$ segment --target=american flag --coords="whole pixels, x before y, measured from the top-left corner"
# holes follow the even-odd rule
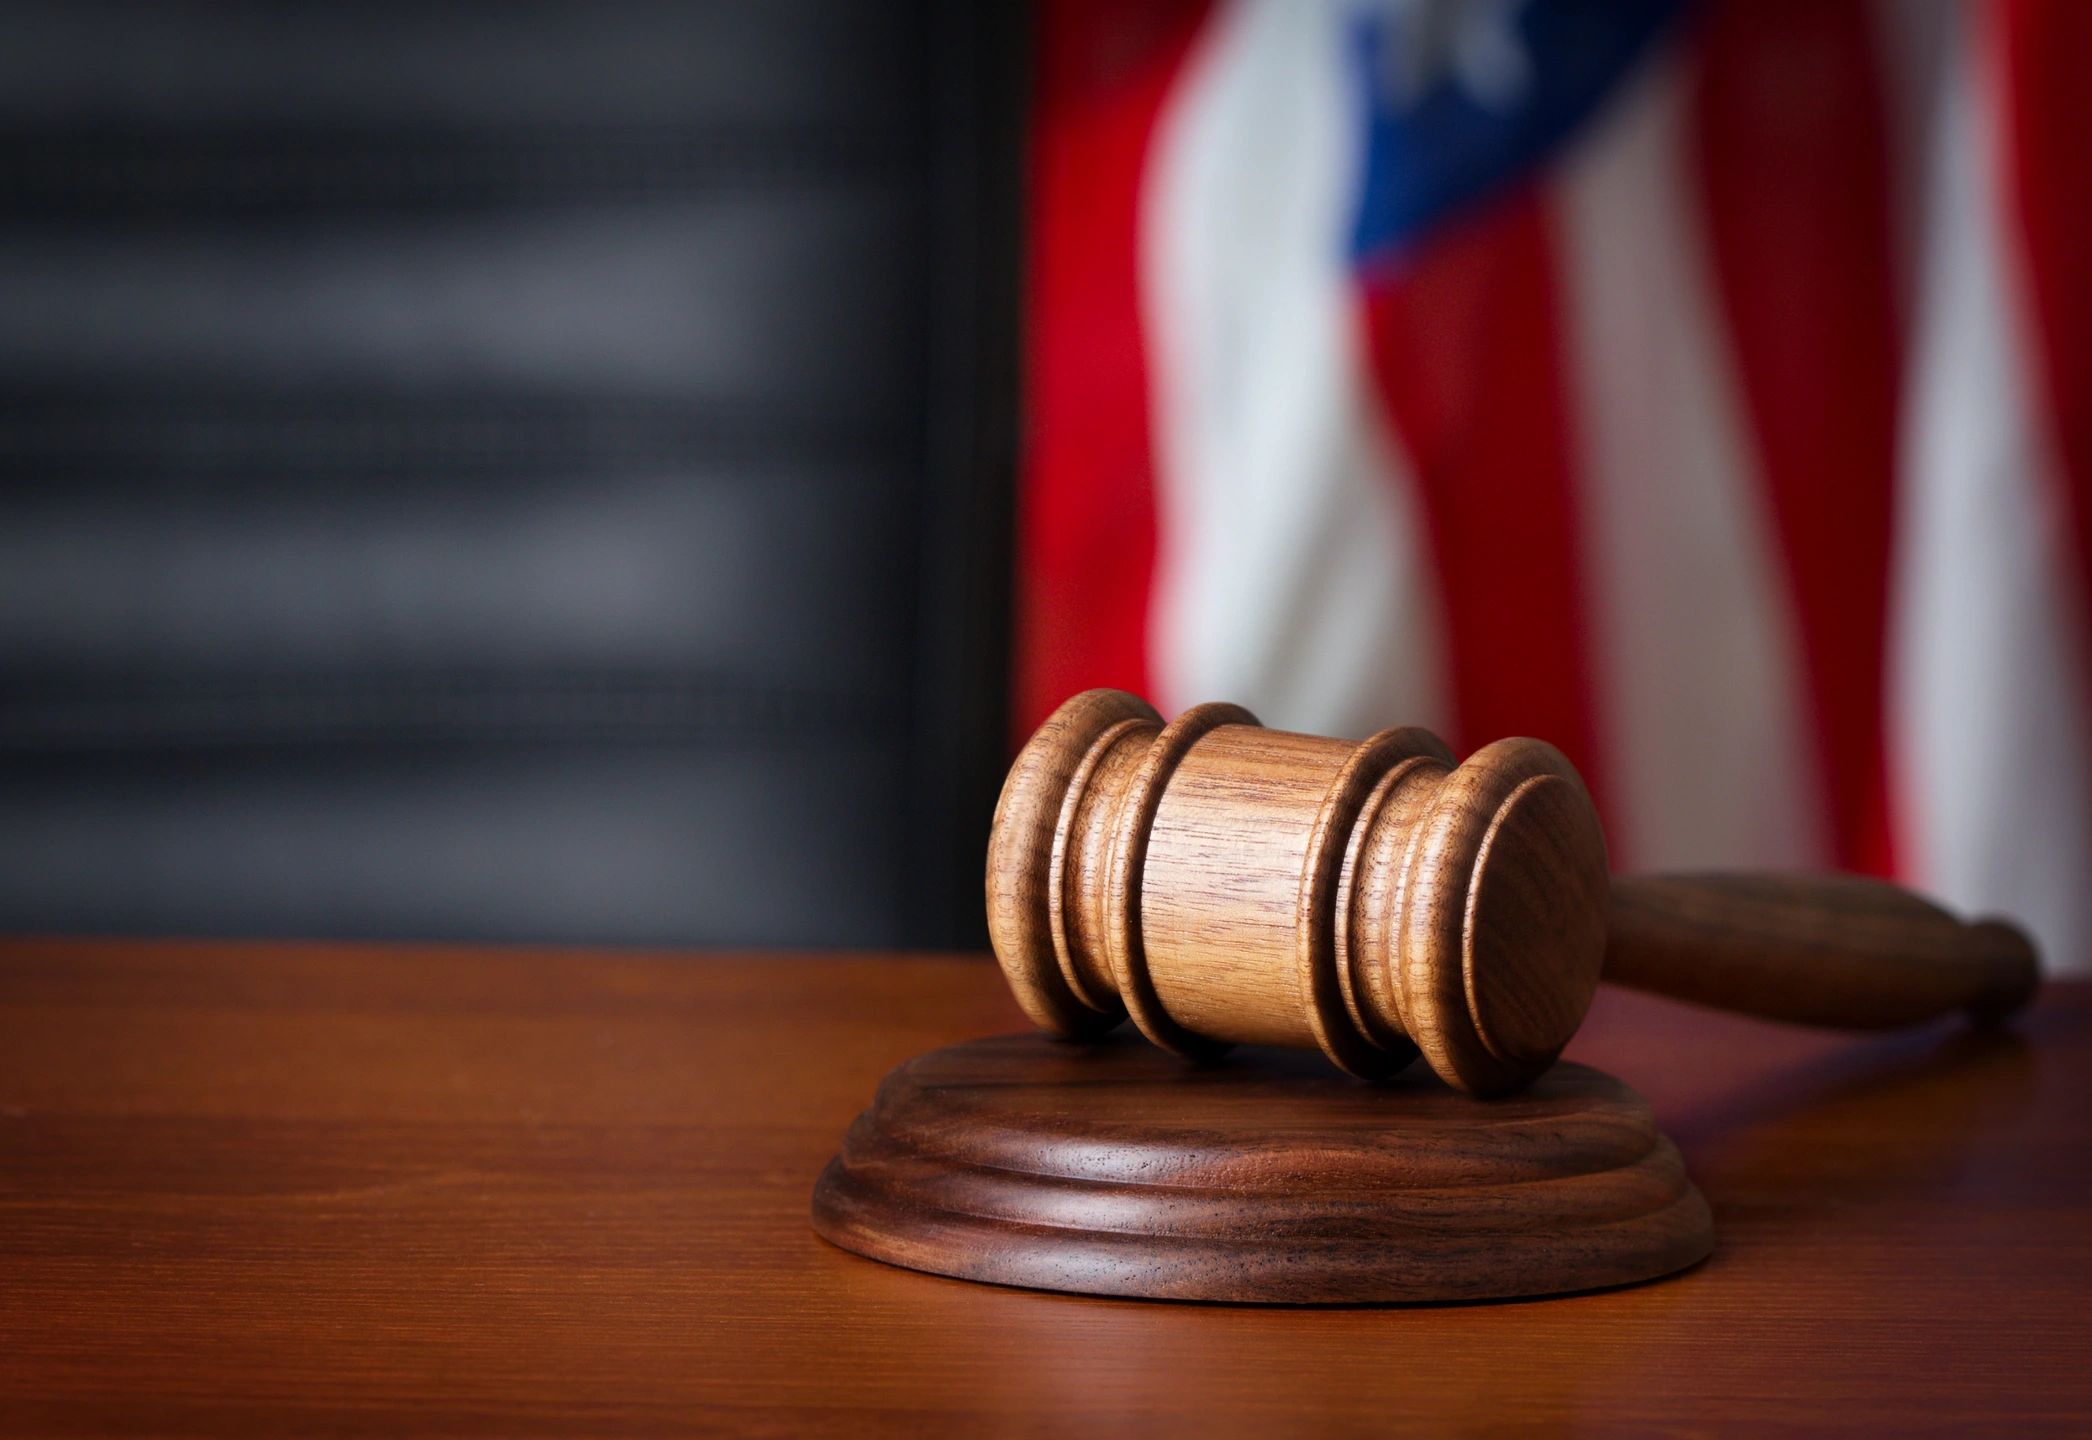
[[[1358,736],[1395,722],[1432,724],[1461,750],[1512,733],[1551,739],[1580,766],[1604,813],[1616,868],[1833,867],[1898,877],[1962,909],[2021,918],[2061,969],[2092,965],[2092,7],[2082,0],[1410,0],[1050,0],[1042,9],[1032,162],[1026,455],[1020,530],[1018,719],[1029,726],[1076,689],[1117,684],[1174,708],[1226,698],[1284,727]]]

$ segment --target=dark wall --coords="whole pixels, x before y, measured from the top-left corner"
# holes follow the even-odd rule
[[[760,943],[961,943],[977,935],[980,854],[1002,753],[1020,39],[1010,16],[961,3],[173,4],[59,4],[7,5],[0,57],[0,928]]]

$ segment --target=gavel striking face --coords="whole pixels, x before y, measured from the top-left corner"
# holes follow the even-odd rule
[[[1265,729],[1240,707],[1202,704],[1166,725],[1150,705],[1121,691],[1093,690],[1070,699],[1034,734],[1013,765],[997,808],[988,854],[986,911],[994,950],[1022,1008],[1039,1027],[1069,1039],[1102,1035],[1128,1015],[1149,1040],[1189,1058],[1207,1058],[1236,1043],[1314,1046],[1350,1074],[1378,1079],[1422,1056],[1447,1083],[1479,1095],[1510,1091],[1546,1070],[1582,1022],[1600,976],[1776,1018],[1865,1027],[1906,1024],[1959,1006],[1987,1016],[2014,1010],[2034,990],[2036,962],[2024,935],[1998,921],[1969,926],[1894,886],[1839,877],[1682,877],[1613,882],[1598,817],[1578,776],[1562,754],[1536,739],[1498,740],[1459,763],[1428,730],[1398,727],[1356,743]]]

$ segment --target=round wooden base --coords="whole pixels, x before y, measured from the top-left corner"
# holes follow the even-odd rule
[[[1516,1097],[1476,1101],[1417,1074],[1373,1086],[1334,1073],[1318,1055],[1252,1051],[1200,1068],[1130,1039],[1077,1046],[1034,1035],[975,1041],[928,1053],[893,1070],[815,1185],[813,1227],[835,1245],[892,1264],[973,1280],[1033,1288],[1155,1299],[1272,1303],[1460,1301],[1574,1291],[1651,1279],[1696,1263],[1712,1246],[1711,1214],[1639,1096],[1615,1079],[1579,1065],[1561,1063]]]

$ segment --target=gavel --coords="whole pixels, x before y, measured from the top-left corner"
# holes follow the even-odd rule
[[[1547,1069],[1583,1021],[1599,979],[1769,1019],[1855,1029],[1899,1028],[1958,1011],[1992,1021],[2023,1007],[2038,986],[2039,964],[2027,935],[2000,919],[1968,923],[1889,883],[1841,875],[1730,874],[1612,877],[1596,808],[1568,759],[1539,739],[1500,739],[1459,762],[1429,730],[1400,726],[1356,742],[1267,729],[1238,705],[1199,704],[1167,724],[1152,706],[1125,691],[1089,690],[1067,701],[1037,730],[1014,761],[997,805],[987,858],[987,915],[994,952],[1022,1009],[1041,1029],[1072,1040],[1100,1036],[1128,1017],[1151,1042],[1191,1059],[1211,1058],[1236,1043],[1318,1048],[1343,1071],[1373,1080],[1422,1058],[1451,1086],[1481,1096],[1513,1091]]]

